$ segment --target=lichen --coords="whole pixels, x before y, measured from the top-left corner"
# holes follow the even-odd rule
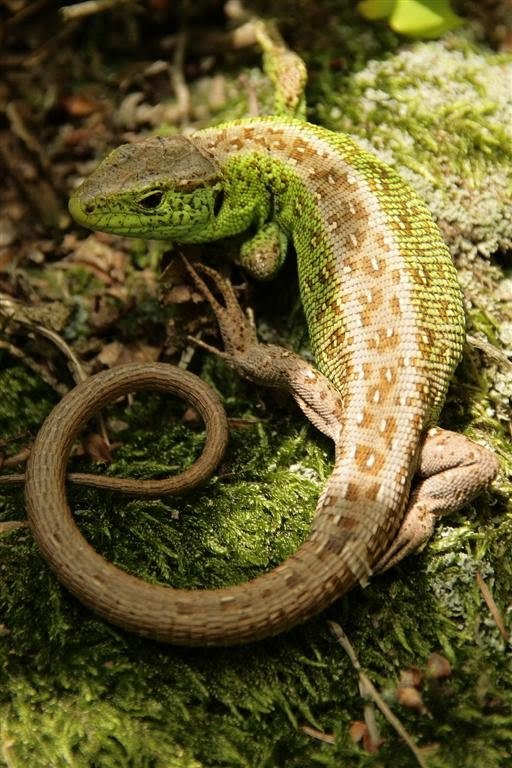
[[[496,55],[477,47],[461,34],[452,34],[445,40],[411,45],[388,57],[371,61],[348,80],[342,78],[330,83],[328,94],[318,88],[315,110],[319,120],[332,129],[349,133],[389,163],[394,165],[428,203],[454,254],[488,255],[512,247],[512,176],[510,159],[512,155],[512,63],[506,55]]]

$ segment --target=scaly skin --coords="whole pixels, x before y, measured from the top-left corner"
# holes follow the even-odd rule
[[[77,548],[64,574],[44,522],[42,486],[33,475],[44,473],[44,460],[30,471],[29,495],[36,491],[37,502],[29,502],[31,526],[60,579],[89,606],[125,628],[175,643],[226,645],[273,635],[319,612],[356,583],[365,584],[377,565],[385,568],[413,545],[396,538],[409,504],[408,519],[420,517],[424,532],[411,536],[417,546],[431,530],[433,517],[461,506],[492,479],[498,469],[493,455],[457,435],[459,443],[450,443],[450,434],[434,428],[453,371],[460,358],[464,335],[462,296],[448,251],[426,207],[396,173],[345,137],[292,118],[253,118],[198,132],[189,137],[153,138],[115,150],[74,194],[69,207],[76,220],[88,227],[130,236],[171,239],[184,243],[208,242],[254,228],[258,231],[242,248],[240,260],[247,270],[259,278],[270,278],[282,263],[288,238],[292,240],[297,256],[300,287],[318,371],[292,353],[257,343],[240,314],[229,288],[213,273],[208,273],[224,295],[226,307],[219,307],[198,275],[193,278],[206,293],[218,317],[227,352],[239,371],[254,380],[289,389],[308,417],[336,442],[335,467],[317,507],[310,535],[299,551],[275,570],[241,586],[220,590],[184,591],[144,584],[92,554],[80,559]],[[411,496],[411,483],[418,470],[421,480]]]

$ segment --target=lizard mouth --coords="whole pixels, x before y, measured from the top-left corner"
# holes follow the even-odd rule
[[[68,210],[75,221],[83,226],[90,227],[91,217],[94,213],[94,207],[92,204],[88,206],[84,205],[80,197],[76,194],[71,196],[68,205]]]
[[[140,221],[138,217],[134,222],[133,218],[114,210],[105,210],[106,206],[102,205],[100,201],[88,200],[82,195],[80,195],[80,188],[76,193],[71,196],[68,205],[68,210],[75,221],[80,225],[92,230],[96,229],[114,234],[124,234],[136,236],[139,234],[140,226]]]

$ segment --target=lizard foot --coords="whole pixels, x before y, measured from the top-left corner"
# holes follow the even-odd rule
[[[225,348],[225,352],[212,347],[197,339],[192,339],[195,343],[236,364],[238,359],[248,354],[250,350],[258,344],[255,328],[243,311],[240,306],[231,283],[220,275],[217,271],[203,264],[198,264],[193,267],[183,256],[183,262],[188,273],[197,289],[201,292],[210,305],[215,315]],[[219,293],[223,303],[217,299],[201,276],[200,272],[210,279]]]
[[[216,316],[226,351],[222,352],[196,339],[191,339],[196,343],[222,357],[234,367],[241,375],[257,384],[269,387],[276,387],[290,392],[305,415],[318,429],[336,442],[339,438],[343,406],[340,395],[328,379],[293,351],[271,344],[259,343],[254,326],[241,309],[231,284],[216,271],[202,264],[193,267],[183,258],[185,266],[197,289],[203,293]],[[208,275],[221,297],[223,304],[215,297],[198,272]]]
[[[392,567],[413,551],[420,551],[432,535],[437,518],[461,508],[492,482],[499,469],[498,461],[491,451],[473,442],[463,435],[438,428],[431,428],[425,440],[420,459],[420,464],[403,523],[393,543],[374,567],[374,572],[382,572]]]

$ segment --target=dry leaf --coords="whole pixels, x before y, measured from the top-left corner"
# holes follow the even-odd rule
[[[427,665],[427,672],[429,676],[435,679],[451,677],[452,669],[448,660],[440,654],[432,653],[429,658]]]
[[[408,686],[418,688],[421,686],[423,676],[422,672],[417,666],[412,666],[407,669],[400,671],[400,686]]]
[[[86,453],[92,460],[101,463],[110,464],[112,460],[111,450],[101,435],[97,433],[89,433],[82,442]]]
[[[72,94],[72,95],[61,97],[60,103],[64,110],[72,117],[85,117],[102,110],[103,106],[100,102],[92,97],[85,94]]]
[[[398,701],[401,705],[411,709],[415,709],[422,713],[426,713],[427,709],[424,704],[421,694],[416,688],[409,686],[404,686],[396,688],[395,695]]]

